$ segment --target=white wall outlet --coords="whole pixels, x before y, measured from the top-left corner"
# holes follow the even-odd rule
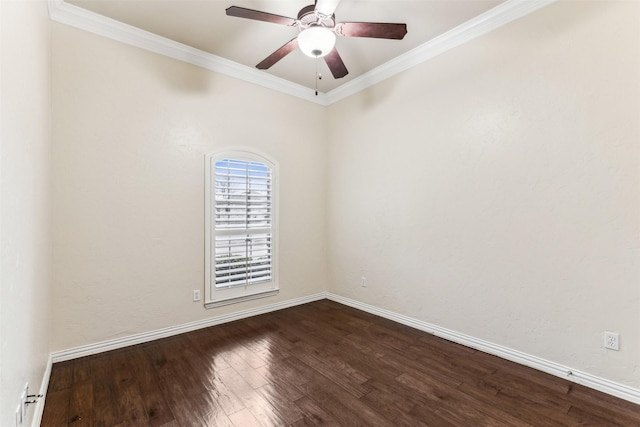
[[[23,419],[27,418],[27,401],[29,398],[29,383],[28,383],[24,385],[24,390],[22,390],[22,398],[20,399],[20,403],[22,406],[22,417]]]
[[[619,351],[619,334],[614,332],[605,331],[604,334],[604,346],[607,350],[608,349]]]
[[[194,290],[193,293],[193,301],[196,302],[201,300],[201,291],[199,290]]]
[[[22,414],[22,418],[26,420],[27,402],[29,394],[29,385],[30,384],[26,383],[21,396],[21,402],[20,400]]]
[[[365,287],[367,286],[366,281],[366,277],[362,276],[364,277],[361,277],[360,283],[361,287]]]

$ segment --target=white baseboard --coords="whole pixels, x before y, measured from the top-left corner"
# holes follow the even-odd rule
[[[421,330],[453,342],[485,352],[550,374],[620,398],[640,405],[640,389],[635,388],[599,377],[547,360],[467,335],[387,310],[331,293],[327,293],[326,298],[333,301],[392,320],[399,323]]]
[[[250,309],[179,325],[95,343],[64,350],[51,353],[53,363],[74,359],[151,341],[184,333],[241,319],[291,307],[327,298],[326,293],[319,293]]]
[[[41,423],[42,418],[44,411],[45,401],[51,374],[53,359],[52,361],[52,356],[50,353],[38,394],[42,395],[42,398],[39,398],[35,408],[34,416],[32,422],[32,427],[39,427]]]
[[[73,359],[151,341],[233,321],[327,298],[328,299],[429,333],[447,340],[491,354],[588,387],[640,405],[640,389],[635,388],[609,380],[531,355],[432,324],[335,294],[322,292],[316,294],[242,311],[175,326],[55,352],[51,354],[41,389],[41,394],[46,394],[52,363]],[[38,426],[44,407],[44,398],[39,402],[33,426]]]

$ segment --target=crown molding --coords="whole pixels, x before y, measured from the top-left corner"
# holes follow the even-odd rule
[[[429,60],[439,55],[514,21],[556,1],[557,0],[508,0],[491,9],[415,48],[328,92],[325,102],[330,105],[361,91],[406,70]]]
[[[317,97],[314,90],[258,70],[226,59],[155,34],[70,4],[62,0],[48,0],[50,17],[53,21],[80,29],[101,36],[184,62],[219,73],[252,83],[322,105],[326,105],[324,93],[319,93]]]
[[[226,75],[271,89],[324,106],[328,106],[441,54],[535,11],[556,1],[554,0],[508,0],[484,13],[421,45],[326,93],[319,93],[316,97],[313,90],[248,66],[243,65],[138,28],[95,13],[68,3],[63,0],[48,0],[50,17],[54,21],[87,31],[92,33]]]

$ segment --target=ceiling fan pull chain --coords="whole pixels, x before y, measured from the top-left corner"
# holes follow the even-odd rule
[[[315,95],[318,96],[318,80],[322,78],[318,72],[318,64],[319,58],[320,57],[316,56],[315,67],[316,67],[315,74]]]

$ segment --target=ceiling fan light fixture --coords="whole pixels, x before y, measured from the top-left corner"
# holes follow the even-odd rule
[[[313,58],[323,57],[329,54],[334,48],[336,40],[336,36],[333,31],[325,27],[319,26],[313,26],[300,32],[297,39],[300,50],[306,55]]]

